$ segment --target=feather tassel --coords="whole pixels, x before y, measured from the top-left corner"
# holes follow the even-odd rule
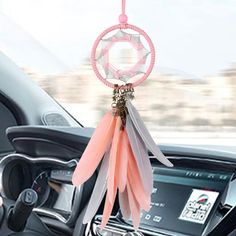
[[[132,104],[130,100],[127,100],[126,105],[131,119],[135,127],[142,138],[144,142],[147,147],[158,160],[163,164],[169,167],[173,167],[173,165],[164,155],[154,141],[151,136],[145,125],[142,120],[138,112],[134,106]]]
[[[112,212],[113,206],[118,192],[120,208],[123,215],[127,220],[131,216],[135,230],[139,228],[141,210],[149,211],[150,207],[153,184],[152,168],[148,154],[148,148],[159,161],[167,166],[173,167],[171,162],[166,158],[157,146],[151,136],[144,124],[138,112],[129,100],[124,99],[124,94],[116,101],[119,106],[116,111],[113,107],[113,113],[109,112],[105,115],[95,131],[77,166],[72,179],[74,185],[79,185],[86,181],[93,173],[99,164],[103,156],[104,156],[96,183],[86,211],[83,223],[89,223],[97,211],[106,193],[105,202],[101,226],[103,229],[106,225]],[[117,99],[117,90],[114,94],[114,99]],[[129,113],[127,115],[125,105]]]
[[[120,192],[124,192],[126,187],[127,181],[127,177],[128,159],[128,153],[127,146],[129,145],[129,141],[126,132],[123,130],[121,134],[121,139],[120,150],[118,150],[118,155],[117,159],[118,159],[119,172],[116,176],[117,181],[119,190]]]
[[[128,198],[130,205],[131,212],[133,225],[135,230],[139,230],[138,229],[140,222],[140,216],[141,210],[137,200],[136,201],[135,195],[132,190],[131,185],[128,180],[127,188],[128,192]]]
[[[115,201],[115,197],[117,192],[117,188],[115,187],[113,191],[114,191],[113,196],[114,196],[112,200],[108,198],[110,197],[109,196],[107,193],[106,197],[104,209],[103,214],[101,226],[101,228],[104,228],[106,225],[112,212],[113,206]]]
[[[131,211],[129,202],[128,195],[127,186],[123,192],[119,192],[119,204],[121,212],[123,217],[128,220],[129,219],[131,215]]]
[[[107,185],[107,180],[109,163],[110,149],[104,156],[99,172],[93,191],[83,220],[83,223],[86,224],[90,222],[97,211],[105,195],[107,188],[106,183]]]
[[[130,187],[131,187],[136,199],[141,207],[145,210],[148,211],[150,208],[150,195],[146,193],[142,182],[141,179],[135,159],[131,148],[129,144],[128,148],[129,152],[128,169],[128,180]]]
[[[152,169],[148,154],[147,149],[143,141],[133,125],[129,115],[127,115],[126,120],[126,128],[129,139],[130,144],[137,164],[142,181],[144,187],[147,193],[147,194],[151,194],[153,189],[153,182]]]
[[[79,162],[74,172],[72,180],[73,184],[77,186],[81,185],[83,183],[90,178],[96,169],[102,158],[107,149],[111,142],[114,133],[116,117],[112,116],[112,112],[108,112],[103,118],[96,129]]]
[[[116,122],[116,124],[113,139],[112,144],[110,157],[109,164],[108,176],[107,189],[107,193],[110,200],[110,202],[112,202],[114,197],[115,179],[116,173],[119,174],[119,168],[117,165],[117,155],[120,144],[121,131],[122,123],[121,119],[118,115]]]

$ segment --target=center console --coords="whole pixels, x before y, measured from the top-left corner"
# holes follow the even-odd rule
[[[230,181],[232,178],[232,173],[221,171],[221,172],[181,168],[177,167],[173,168],[167,168],[160,166],[155,166],[153,169],[154,185],[152,196],[151,207],[150,212],[141,212],[141,219],[140,230],[135,234],[140,235],[168,235],[183,236],[190,235],[195,236],[206,235],[221,220],[222,216],[221,212],[219,210],[221,203],[225,202],[226,195]],[[123,219],[121,212],[119,212],[116,216],[112,218],[106,228],[102,230],[99,226],[101,222],[101,216],[97,215],[91,226],[91,231],[93,235],[117,235],[115,236],[125,235],[130,232],[133,232],[131,221]]]

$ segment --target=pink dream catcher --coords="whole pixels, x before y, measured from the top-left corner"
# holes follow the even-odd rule
[[[174,165],[165,157],[153,140],[142,120],[138,112],[130,101],[133,99],[134,88],[146,79],[152,71],[155,60],[155,50],[152,42],[148,35],[141,29],[127,23],[128,18],[125,14],[125,0],[122,0],[122,13],[119,17],[119,24],[111,27],[107,29],[99,35],[94,44],[91,55],[91,60],[93,69],[97,77],[106,85],[113,88],[113,98],[112,109],[105,114],[95,131],[82,156],[74,172],[72,181],[74,185],[79,186],[89,179],[93,174],[101,162],[101,165],[95,186],[87,208],[83,222],[86,224],[90,222],[96,213],[106,193],[106,196],[101,227],[105,227],[109,219],[117,195],[118,195],[120,208],[124,218],[129,219],[131,218],[135,229],[139,228],[140,218],[140,214],[142,210],[149,211],[153,184],[152,167],[149,159],[148,150],[162,163],[170,168]],[[128,63],[120,61],[119,66],[124,66],[119,70],[112,61],[111,52],[118,44],[127,43],[134,50],[135,60],[130,59],[130,54],[128,54]],[[123,58],[127,59],[127,52]]]

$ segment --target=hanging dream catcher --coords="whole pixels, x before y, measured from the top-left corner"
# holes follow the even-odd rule
[[[148,149],[162,163],[169,167],[173,166],[170,161],[166,158],[155,143],[143,122],[138,112],[131,102],[134,97],[134,88],[147,79],[153,68],[155,60],[155,50],[152,42],[148,35],[141,29],[127,23],[128,18],[125,13],[125,0],[122,0],[122,13],[119,17],[119,24],[111,27],[107,29],[99,35],[94,44],[91,56],[91,61],[93,69],[97,77],[106,85],[113,88],[112,109],[106,113],[99,124],[90,140],[77,166],[73,175],[73,184],[77,186],[82,184],[91,177],[101,162],[101,165],[95,186],[87,208],[83,222],[88,224],[96,213],[105,195],[106,195],[101,228],[105,226],[109,220],[116,197],[118,194],[119,204],[123,217],[127,219],[131,218],[135,229],[139,226],[141,210],[149,211],[153,184],[152,169],[148,153]]]

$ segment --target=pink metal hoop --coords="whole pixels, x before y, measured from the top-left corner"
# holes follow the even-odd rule
[[[108,81],[102,76],[97,67],[96,54],[97,48],[100,42],[106,34],[107,34],[115,30],[122,29],[130,29],[135,31],[145,38],[149,46],[151,59],[150,60],[150,64],[145,74],[139,79],[130,85],[130,82],[128,86],[135,87],[142,83],[144,81],[145,81],[152,71],[155,63],[155,49],[151,39],[150,38],[145,31],[133,25],[127,24],[119,24],[111,27],[103,31],[97,38],[93,46],[91,54],[91,61],[92,67],[96,75],[103,83],[109,87],[114,88],[115,86],[114,84]],[[121,86],[124,87],[124,86],[125,85]]]

